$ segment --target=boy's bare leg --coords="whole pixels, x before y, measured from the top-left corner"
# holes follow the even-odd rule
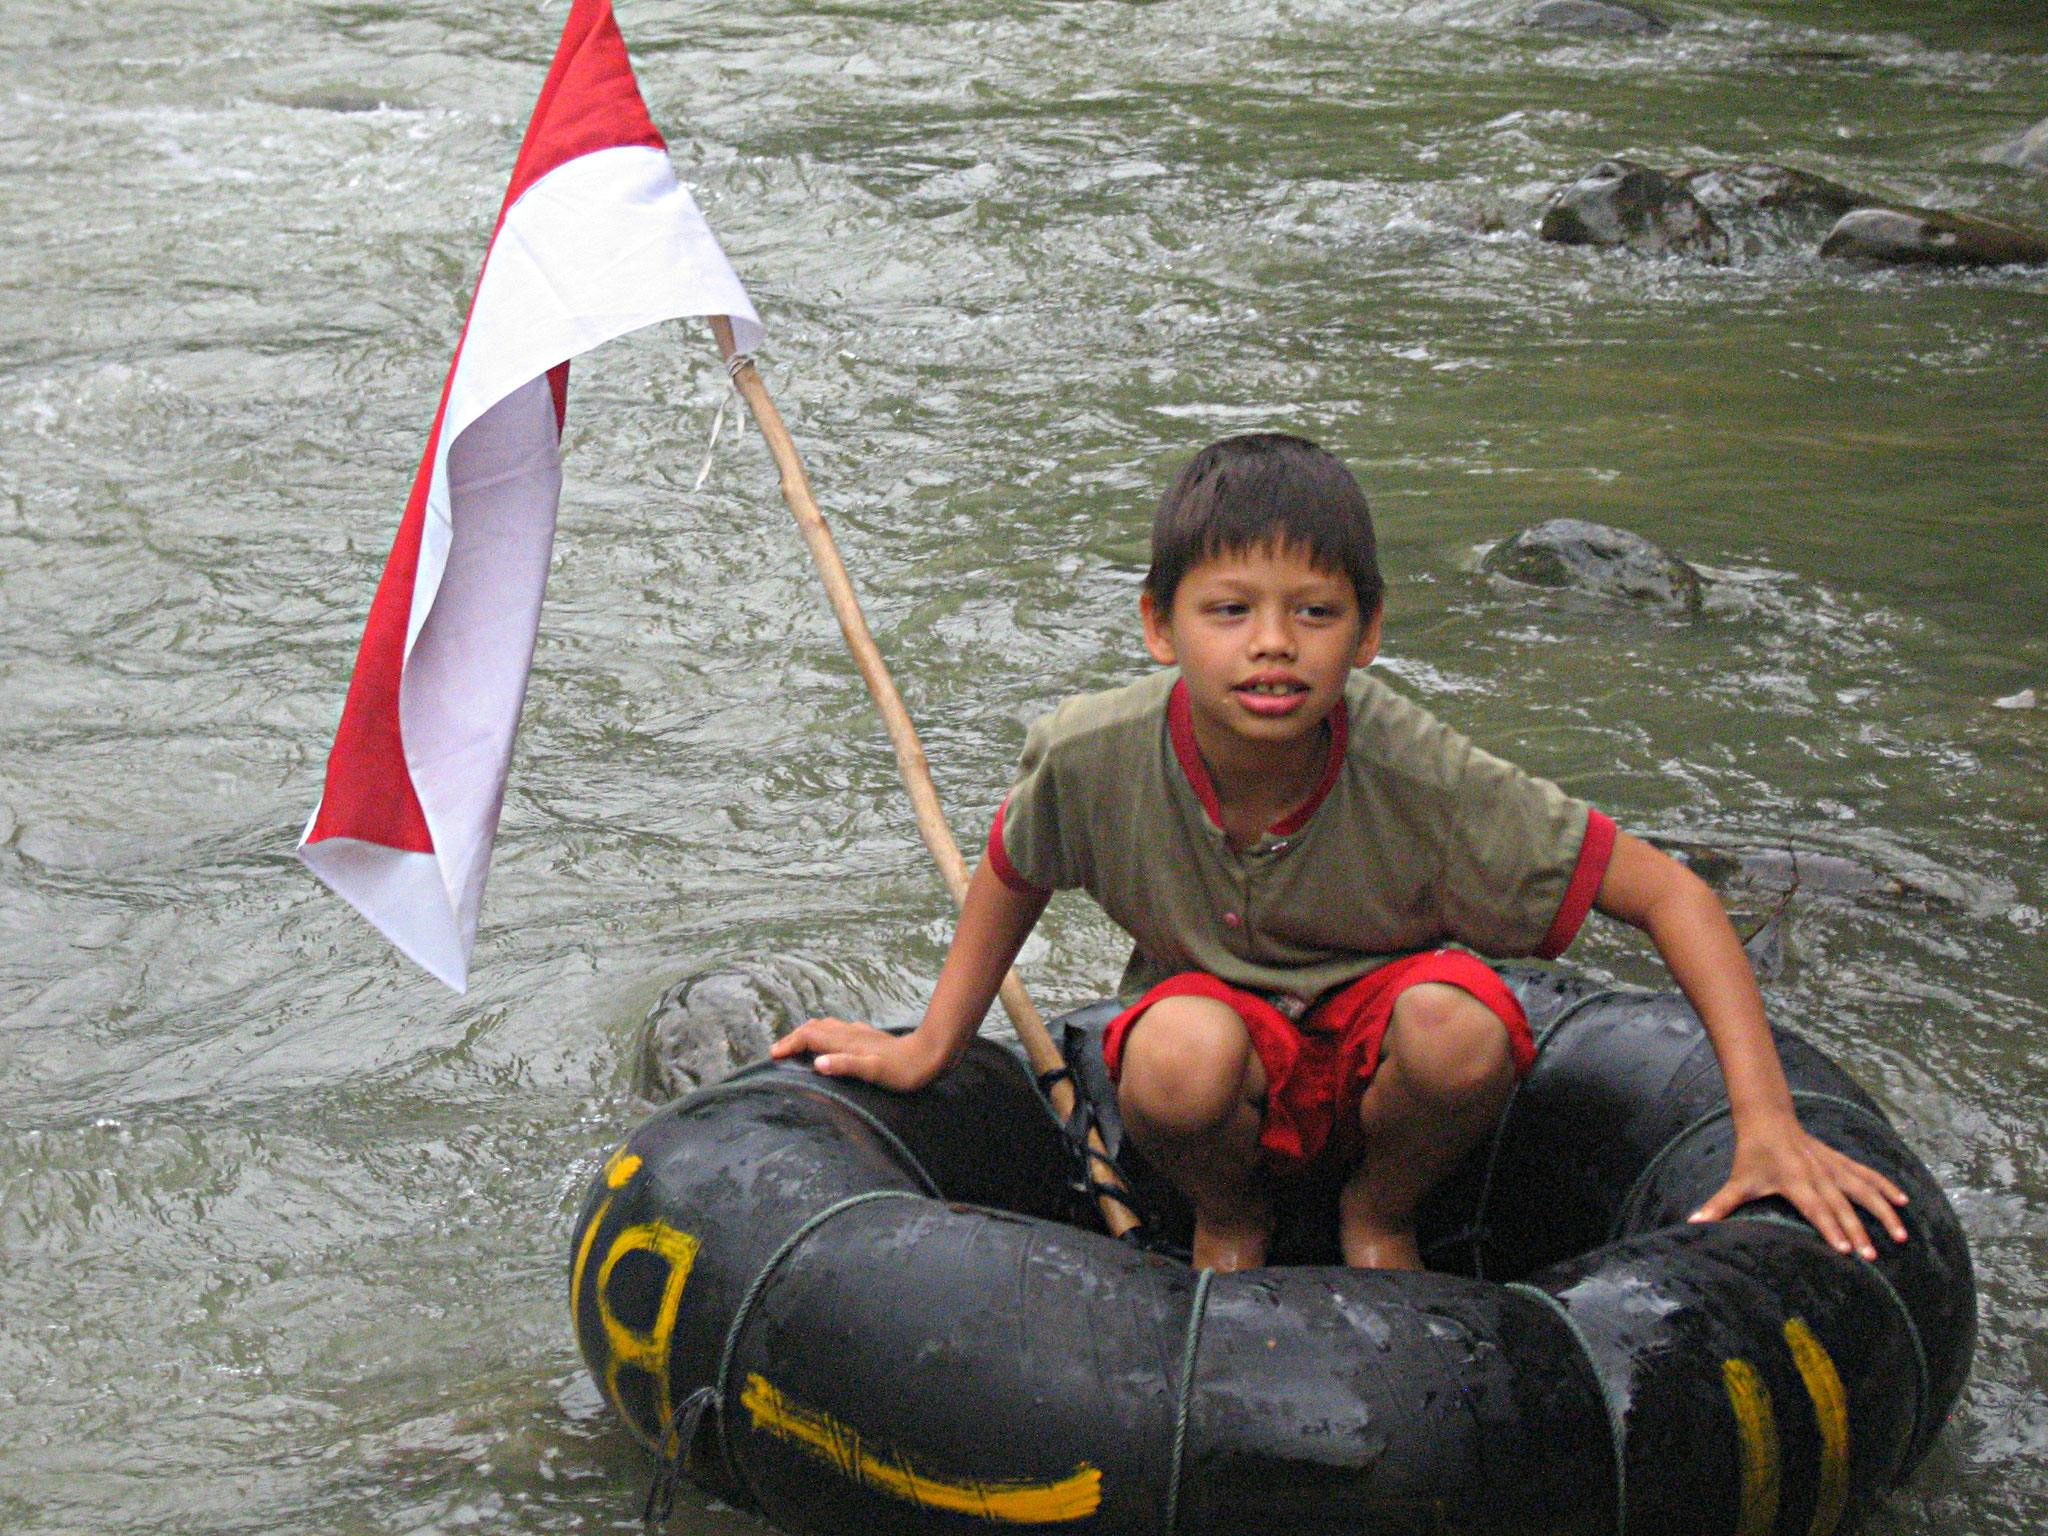
[[[1382,1047],[1380,1063],[1359,1107],[1364,1153],[1340,1198],[1340,1240],[1347,1265],[1370,1268],[1421,1269],[1414,1231],[1415,1212],[1422,1199],[1493,1126],[1515,1081],[1506,1027],[1490,1009],[1465,990],[1445,983],[1422,983],[1405,990],[1396,1001]]]
[[[1149,1160],[1193,1203],[1196,1215],[1193,1249],[1194,1267],[1231,1271],[1263,1265],[1275,1218],[1257,1172],[1266,1080],[1246,1027],[1233,1009],[1209,997],[1180,997],[1161,1000],[1138,1019],[1126,1036],[1121,1065],[1118,1106],[1126,1129]]]

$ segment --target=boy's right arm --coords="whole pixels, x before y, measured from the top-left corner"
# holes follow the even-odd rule
[[[971,878],[955,933],[922,1023],[908,1036],[894,1036],[863,1023],[827,1018],[809,1020],[772,1047],[771,1056],[778,1059],[812,1051],[812,1068],[825,1075],[855,1077],[898,1091],[913,1091],[927,1085],[959,1059],[992,1004],[1013,961],[1044,909],[1050,893],[1017,891],[1002,881],[984,858]]]

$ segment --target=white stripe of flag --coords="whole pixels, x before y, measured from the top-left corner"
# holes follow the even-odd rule
[[[527,131],[415,483],[371,610],[329,763],[325,788],[298,847],[299,857],[415,962],[456,990],[463,991],[544,593],[561,482],[558,448],[571,357],[658,320],[728,314],[742,351],[758,346],[763,332],[752,306],[690,194],[676,183],[663,141],[647,113],[607,0],[574,0],[557,54]]]

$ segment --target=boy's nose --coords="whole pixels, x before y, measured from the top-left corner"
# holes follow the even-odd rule
[[[1251,653],[1260,657],[1291,656],[1295,650],[1291,628],[1285,621],[1284,614],[1262,615],[1251,636]]]

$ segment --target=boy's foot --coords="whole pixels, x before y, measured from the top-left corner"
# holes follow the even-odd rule
[[[1424,1267],[1413,1231],[1374,1228],[1346,1223],[1341,1233],[1342,1247],[1346,1264],[1353,1267],[1389,1270],[1419,1270]]]
[[[1192,1263],[1195,1270],[1211,1269],[1221,1273],[1263,1267],[1273,1226],[1270,1214],[1262,1220],[1230,1222],[1213,1220],[1197,1212],[1192,1248]]]

